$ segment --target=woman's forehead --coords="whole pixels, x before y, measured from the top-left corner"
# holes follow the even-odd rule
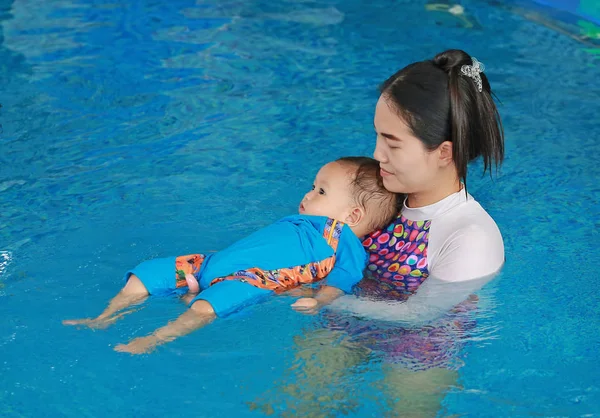
[[[410,131],[409,127],[400,116],[392,104],[382,96],[381,96],[377,103],[374,120],[375,129],[379,132],[383,132],[387,130],[403,133],[409,133]],[[391,131],[386,133],[392,133]]]

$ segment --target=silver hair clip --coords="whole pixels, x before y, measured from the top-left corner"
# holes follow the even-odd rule
[[[485,68],[484,64],[478,61],[476,58],[472,57],[472,65],[465,65],[461,66],[461,73],[471,78],[476,82],[477,86],[479,92],[482,92],[482,81],[480,73],[484,72]]]

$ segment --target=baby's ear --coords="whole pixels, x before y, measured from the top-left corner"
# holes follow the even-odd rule
[[[354,207],[347,216],[345,220],[346,225],[351,226],[351,227],[356,226],[362,221],[365,216],[365,212],[362,208],[358,207]]]

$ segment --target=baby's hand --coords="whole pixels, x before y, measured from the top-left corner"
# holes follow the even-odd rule
[[[300,298],[293,304],[291,306],[293,309],[299,312],[313,315],[318,313],[319,309],[319,302],[314,298]]]

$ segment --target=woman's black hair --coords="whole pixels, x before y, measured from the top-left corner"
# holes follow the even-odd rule
[[[447,50],[437,55],[432,59],[411,64],[397,72],[382,84],[380,92],[408,126],[416,137],[420,139],[428,150],[437,149],[444,141],[450,141],[452,145],[453,160],[466,189],[467,164],[482,155],[484,165],[484,174],[493,164],[497,167],[502,163],[504,156],[504,137],[502,125],[486,75],[480,72],[483,91],[479,91],[476,81],[461,72],[461,66],[474,64],[472,57],[462,50]]]

